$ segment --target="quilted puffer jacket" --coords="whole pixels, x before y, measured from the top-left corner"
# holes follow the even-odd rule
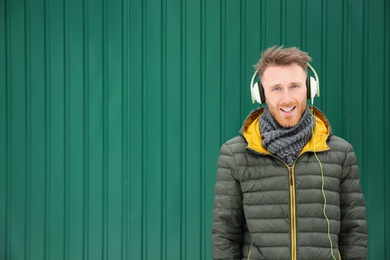
[[[331,128],[325,116],[318,110],[314,108],[316,123],[313,135],[291,167],[280,159],[271,154],[263,147],[259,127],[259,117],[263,111],[262,107],[251,112],[240,131],[240,135],[222,145],[220,152],[215,188],[212,231],[213,259],[232,259],[303,260],[366,259],[368,242],[365,203],[359,182],[359,171],[355,154],[351,145],[344,140],[331,134]]]

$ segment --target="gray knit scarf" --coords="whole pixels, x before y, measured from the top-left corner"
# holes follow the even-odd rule
[[[310,139],[312,135],[312,125],[315,124],[315,120],[312,120],[312,115],[308,107],[306,109],[297,125],[290,128],[285,128],[279,125],[271,115],[267,107],[266,106],[260,120],[260,130],[263,140],[262,145],[272,154],[280,158],[290,166],[292,166],[294,162],[303,148]]]

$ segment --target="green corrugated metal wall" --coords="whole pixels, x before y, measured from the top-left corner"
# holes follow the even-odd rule
[[[299,47],[309,52],[321,80],[322,96],[314,101],[328,116],[335,134],[342,136],[354,145],[360,164],[369,220],[369,259],[390,259],[390,185],[389,148],[390,94],[390,3],[386,0],[218,0],[0,0],[0,259],[73,259],[211,259],[210,231],[214,181],[220,145],[227,139],[236,135],[241,123],[251,109],[248,83],[261,49],[276,44]]]

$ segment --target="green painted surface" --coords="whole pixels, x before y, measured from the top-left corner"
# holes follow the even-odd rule
[[[390,259],[390,202],[389,152],[390,92],[390,3],[385,0],[324,1],[290,0],[261,1],[151,0],[0,0],[0,259],[8,260],[31,259],[211,259],[211,239],[210,232],[216,164],[222,142],[236,135],[242,121],[255,106],[251,104],[248,84],[261,50],[272,45],[297,46],[309,52],[321,81],[321,97],[314,102],[328,117],[335,133],[353,144],[359,160],[362,183],[367,203],[369,226],[369,259]]]

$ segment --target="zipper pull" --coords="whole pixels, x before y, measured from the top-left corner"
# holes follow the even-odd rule
[[[292,186],[293,185],[293,181],[292,168],[290,167],[288,167],[289,171],[290,185]]]

